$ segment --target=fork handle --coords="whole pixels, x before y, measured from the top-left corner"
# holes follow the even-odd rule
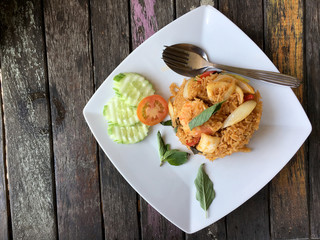
[[[252,78],[272,83],[281,84],[287,86],[294,87],[298,87],[301,83],[301,82],[298,78],[284,74],[279,73],[275,72],[260,70],[249,69],[243,68],[234,67],[225,65],[212,63],[208,62],[208,67],[211,67],[231,72],[243,75]]]

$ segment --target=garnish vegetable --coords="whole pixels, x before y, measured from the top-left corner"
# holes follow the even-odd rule
[[[168,105],[165,99],[159,95],[152,95],[142,99],[137,108],[137,114],[140,121],[145,124],[151,126],[161,122],[167,116],[168,112]]]
[[[209,76],[211,74],[216,73],[216,71],[207,71],[203,73],[199,76],[199,78],[203,78]]]
[[[200,203],[201,208],[206,211],[206,218],[207,216],[207,211],[212,202],[215,197],[215,192],[213,187],[213,183],[210,179],[209,177],[204,170],[204,164],[201,164],[199,168],[197,176],[194,182],[197,190],[196,194],[196,198]]]
[[[159,154],[160,160],[161,161],[160,166],[162,166],[164,162],[168,162],[171,165],[178,166],[184,164],[188,159],[188,154],[187,152],[183,152],[179,150],[175,149],[170,150],[170,146],[169,144],[165,144],[161,136],[161,134],[158,130],[157,137],[159,150]]]
[[[191,120],[188,125],[189,125],[190,130],[192,130],[194,128],[203,124],[207,121],[208,121],[210,117],[220,109],[222,104],[225,102],[223,101],[216,104],[215,104],[201,112],[201,113]]]
[[[120,73],[114,77],[114,85],[113,89],[114,89],[116,94],[125,101],[128,105],[133,106],[137,106],[140,101],[145,97],[154,94],[154,90],[151,83],[146,79],[142,76],[136,73]]]
[[[108,121],[108,134],[113,141],[124,144],[136,143],[144,139],[147,135],[149,127],[139,121],[137,114],[137,106],[141,99],[154,93],[154,90],[150,82],[140,75],[136,73],[120,73],[114,77],[114,88],[116,95],[108,101],[103,110],[103,114]]]
[[[136,143],[142,140],[147,136],[149,127],[140,122],[136,124],[131,126],[121,126],[117,124],[110,124],[109,122],[108,129],[108,133],[111,139],[117,143],[126,144]]]

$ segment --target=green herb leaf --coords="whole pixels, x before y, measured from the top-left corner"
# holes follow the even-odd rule
[[[159,150],[159,154],[161,162],[162,162],[162,160],[166,151],[167,151],[167,147],[169,146],[165,145],[165,144],[161,136],[161,134],[159,130],[157,133],[157,137]]]
[[[169,150],[165,153],[164,157],[164,161],[166,161],[171,165],[178,166],[183,164],[187,161],[188,157],[188,153],[187,152],[183,152],[176,149],[172,149],[174,150]]]
[[[172,126],[172,120],[166,120],[168,121],[163,121],[159,123],[165,126]]]
[[[159,150],[160,162],[160,166],[162,166],[165,161],[166,163],[166,161],[171,165],[178,166],[184,164],[188,159],[188,154],[187,152],[183,152],[179,150],[175,149],[170,150],[170,146],[169,144],[165,144],[161,136],[161,134],[159,130],[157,133],[157,137]]]
[[[170,149],[170,144],[166,144],[166,151],[169,151]]]
[[[212,202],[215,197],[215,192],[213,188],[213,183],[210,179],[208,175],[206,173],[203,168],[204,164],[201,164],[199,168],[197,176],[194,182],[197,190],[196,197],[196,199],[200,202],[200,206],[204,209],[206,213],[206,218],[207,216],[207,211]]]
[[[221,105],[226,101],[222,101],[208,108],[203,111],[189,122],[189,126],[190,130],[198,126],[200,126],[210,119],[211,116],[218,111],[221,107]]]

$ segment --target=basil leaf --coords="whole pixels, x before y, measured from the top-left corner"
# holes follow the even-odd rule
[[[169,164],[171,165],[178,166],[183,164],[187,162],[188,158],[188,154],[187,152],[177,151],[175,152],[166,159]]]
[[[173,153],[174,154],[175,151],[180,151],[175,149],[172,150],[168,149],[168,151],[166,151],[163,157],[163,159],[167,160],[169,156],[170,157]]]
[[[170,144],[166,144],[166,151],[169,151],[170,149]]]
[[[207,211],[212,202],[215,197],[215,192],[213,188],[213,183],[210,179],[208,175],[206,173],[203,168],[204,164],[201,164],[199,168],[197,176],[194,182],[197,190],[196,197],[196,198],[200,203],[201,208],[205,210],[206,212],[206,218],[207,216]]]
[[[159,123],[162,124],[164,126],[172,126],[172,120],[166,120],[168,121],[163,121]]]
[[[171,165],[178,166],[183,164],[187,161],[188,157],[188,153],[187,152],[183,152],[179,150],[175,149],[170,150],[170,146],[169,144],[165,144],[161,136],[161,134],[159,130],[157,133],[157,137],[159,150],[160,162],[160,166],[162,166],[165,161],[166,163],[166,161]]]
[[[221,107],[221,105],[226,101],[222,101],[208,108],[203,111],[189,122],[189,127],[191,131],[194,128],[203,124],[210,119],[211,116],[218,111]]]
[[[158,142],[159,152],[160,160],[162,161],[164,155],[167,150],[167,147],[164,142],[161,136],[161,134],[159,130],[157,133],[157,138]]]
[[[166,152],[164,156],[164,161],[166,161],[171,165],[178,166],[183,164],[187,161],[188,157],[188,153],[187,152],[183,152],[176,149],[174,149]]]

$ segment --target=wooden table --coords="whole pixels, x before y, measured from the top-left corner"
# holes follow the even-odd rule
[[[108,0],[104,1],[94,0],[1,0],[0,5],[0,22],[1,26],[0,49],[1,78],[0,157],[0,239],[193,239],[320,239],[320,77],[320,0],[314,0],[200,0]],[[243,205],[216,223],[192,235],[185,234],[158,213],[136,193],[116,170],[97,145],[82,116],[82,109],[98,87],[117,65],[136,47],[158,30],[178,17],[202,4],[212,4],[233,21],[264,50],[280,71],[303,79],[303,85],[294,91],[301,102],[313,126],[313,130],[309,138],[287,165],[269,184]],[[281,96],[275,96],[282,102]]]

